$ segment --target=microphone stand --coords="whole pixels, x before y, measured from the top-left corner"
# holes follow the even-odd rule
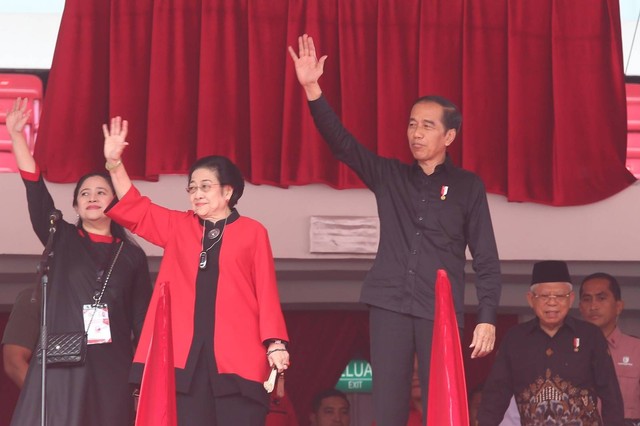
[[[50,215],[49,236],[40,260],[38,267],[38,273],[41,285],[41,321],[40,325],[41,367],[41,426],[46,426],[46,398],[47,348],[47,338],[48,334],[47,327],[47,288],[48,280],[49,260],[54,254],[52,250],[55,231],[56,233],[56,222],[59,217],[54,214]]]

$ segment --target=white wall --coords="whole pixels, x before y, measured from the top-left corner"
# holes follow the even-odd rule
[[[576,207],[552,207],[529,203],[510,203],[502,196],[490,195],[489,200],[501,260],[560,259],[590,261],[640,261],[640,182],[623,191],[599,203]],[[309,254],[309,216],[316,215],[359,216],[377,216],[374,198],[368,190],[335,190],[323,185],[313,185],[284,189],[267,186],[248,185],[238,205],[239,213],[260,220],[269,230],[275,257],[297,259],[360,257],[368,256]],[[42,248],[30,229],[23,186],[18,174],[0,174],[0,191],[4,206],[0,211],[0,254],[39,254]],[[136,185],[156,202],[165,206],[182,210],[190,208],[185,190],[186,180],[185,176],[162,176],[158,183],[137,181]],[[75,221],[75,214],[71,206],[73,184],[48,184],[54,199],[68,221]],[[143,246],[149,255],[162,255],[159,248],[143,242]]]
[[[3,42],[0,51],[0,68],[7,69],[50,69],[64,4],[64,0],[0,0],[0,38]]]

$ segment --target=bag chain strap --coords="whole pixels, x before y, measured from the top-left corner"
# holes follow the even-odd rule
[[[85,333],[88,333],[88,331],[95,315],[97,309],[100,304],[106,288],[109,279],[115,264],[124,244],[124,241],[121,242],[116,253],[106,276],[101,290],[99,296],[93,295],[94,305],[93,303],[94,310],[91,319],[88,324],[87,329]]]
[[[121,242],[115,255],[105,279],[100,293],[98,297],[97,298],[95,294],[93,297],[94,303],[95,301],[94,306],[99,305],[106,289],[107,284],[115,264],[118,257],[122,249],[124,242]]]

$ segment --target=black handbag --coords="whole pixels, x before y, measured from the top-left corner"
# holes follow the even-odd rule
[[[87,336],[85,332],[69,332],[69,333],[47,334],[47,366],[68,366],[81,365],[85,362],[87,347]],[[38,363],[42,364],[42,351],[40,342],[39,341],[36,351],[38,359]]]
[[[87,347],[87,334],[91,322],[86,331],[80,332],[54,333],[47,335],[47,366],[74,366],[83,365],[86,359]],[[117,259],[122,249],[124,243],[122,241],[115,255],[98,297],[94,297],[94,306],[100,305],[103,296],[109,279]],[[41,341],[39,341],[36,350],[38,364],[42,364],[42,350]]]

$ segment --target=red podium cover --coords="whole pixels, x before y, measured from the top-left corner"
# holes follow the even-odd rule
[[[154,324],[154,329],[149,350],[146,357],[135,426],[177,426],[175,378],[172,341],[170,293],[167,283],[159,283],[160,287]]]
[[[451,292],[451,286],[446,272],[441,269],[437,272],[435,315],[430,371],[429,390],[427,406],[427,424],[435,425],[467,426],[469,422],[465,377],[459,332]]]

